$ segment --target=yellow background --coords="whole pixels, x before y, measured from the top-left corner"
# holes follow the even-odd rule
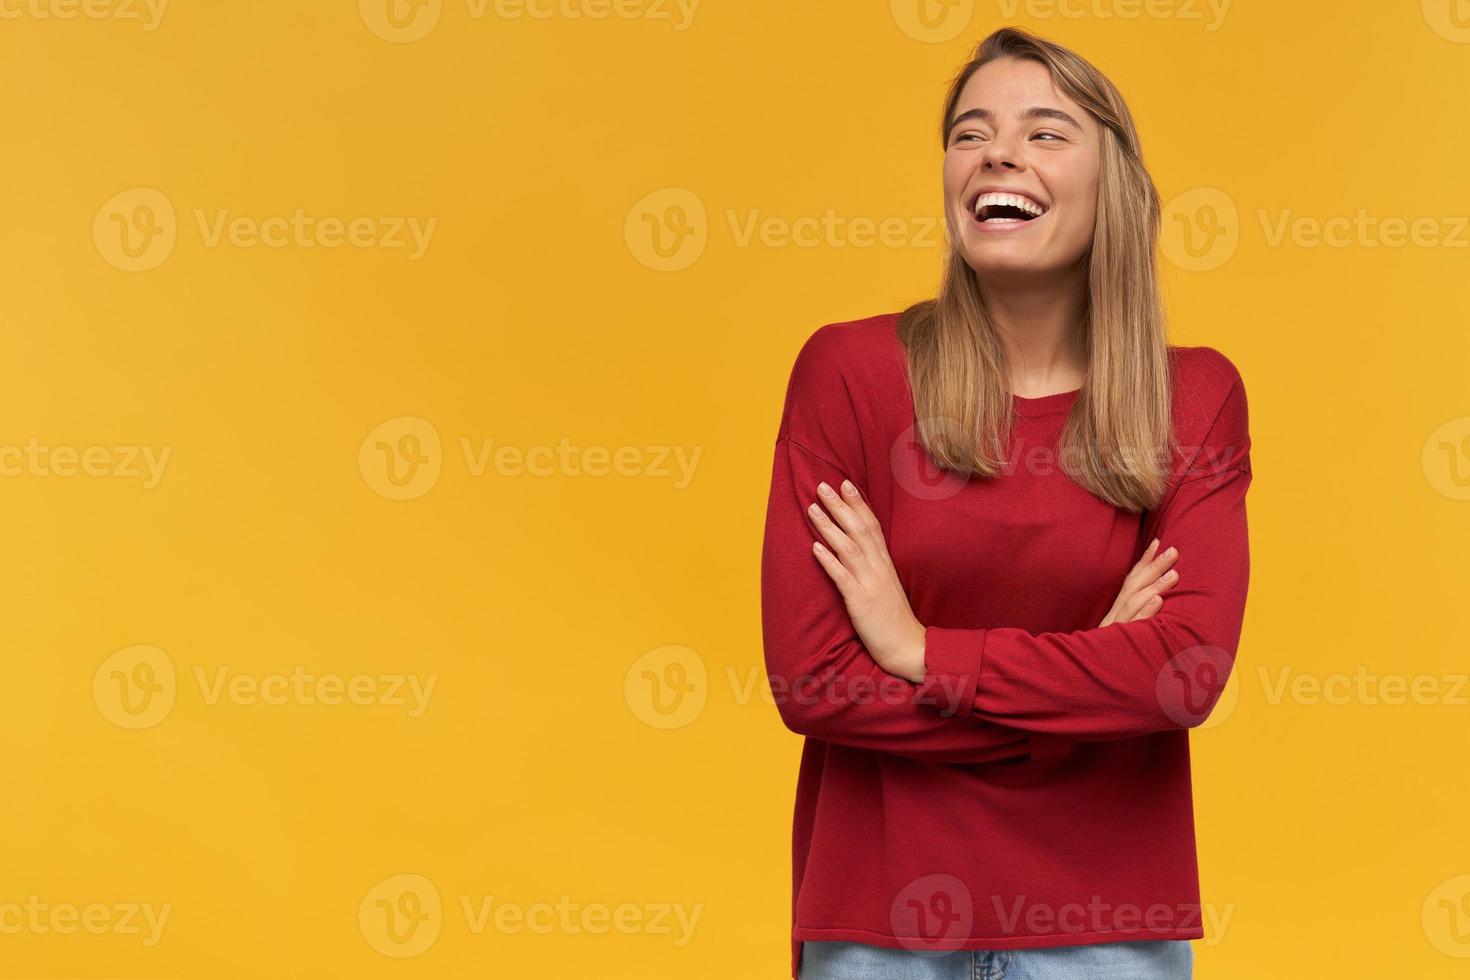
[[[1028,26],[1091,57],[1130,98],[1155,180],[1172,207],[1163,263],[1174,343],[1217,346],[1247,379],[1253,429],[1252,585],[1231,713],[1193,737],[1202,896],[1230,925],[1196,946],[1199,977],[1454,977],[1470,966],[1465,697],[1464,558],[1470,538],[1466,155],[1470,36],[1446,3],[1271,4],[1121,4],[935,6],[929,30],[903,2],[701,2],[683,29],[674,5],[637,0],[606,19],[581,17],[595,0],[566,0],[545,19],[431,3],[397,36],[371,3],[174,0],[151,30],[106,5],[64,20],[65,0],[11,0],[0,23],[4,303],[0,446],[170,450],[161,480],[20,466],[0,479],[6,535],[0,732],[6,751],[0,905],[170,907],[159,941],[128,932],[0,931],[0,977],[785,977],[790,817],[799,742],[762,695],[757,564],[775,428],[793,354],[818,325],[897,309],[933,288],[939,263],[937,113],[945,82],[980,36],[1006,22]],[[209,244],[195,215],[264,218],[301,212],[314,217],[437,220],[427,250]],[[433,676],[428,708],[207,698],[197,676]],[[460,900],[698,910],[694,931],[470,928]],[[413,958],[379,953],[373,889],[401,874],[426,878],[442,902],[437,935]],[[627,451],[624,473],[471,471],[460,443]],[[154,188],[173,208],[174,249],[149,270],[123,271],[114,216],[161,228],[121,193]],[[430,488],[401,501],[372,464],[378,441],[399,445],[420,418],[440,440]],[[108,686],[143,662],[175,671],[166,714],[141,728],[124,727]],[[1359,684],[1344,699],[1271,693],[1287,678],[1433,678],[1442,695],[1396,706]],[[1310,224],[1363,212],[1375,219],[1428,220],[1429,243],[1389,247],[1353,230],[1342,247],[1310,243]],[[898,219],[899,236],[864,247],[850,229],[782,245],[781,230],[831,211],[846,221]],[[686,685],[679,718],[652,699],[649,676]],[[657,225],[697,252],[660,258],[647,232]],[[701,454],[683,483],[662,450]],[[1283,216],[1304,234],[1273,239]]]

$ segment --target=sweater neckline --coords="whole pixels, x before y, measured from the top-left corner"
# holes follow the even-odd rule
[[[1071,390],[1038,397],[1030,398],[1017,395],[1012,396],[1018,415],[1029,418],[1041,417],[1067,413],[1082,391],[1081,387]]]
[[[1071,390],[1033,398],[1012,395],[1015,412],[1022,418],[1038,418],[1066,414],[1080,395],[1082,387]],[[904,381],[904,386],[909,391],[911,407],[913,394],[902,344],[897,335],[898,314],[893,314],[888,317],[889,336],[892,341]]]

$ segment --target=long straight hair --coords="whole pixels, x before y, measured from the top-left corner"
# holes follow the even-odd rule
[[[1021,29],[1007,27],[988,35],[951,83],[941,119],[941,146],[947,146],[950,123],[967,80],[983,65],[1003,57],[1028,58],[1046,66],[1059,90],[1096,117],[1103,133],[1094,241],[1082,259],[1087,271],[1085,342],[1088,360],[1086,379],[1059,434],[1059,465],[1075,483],[1117,507],[1136,512],[1157,506],[1167,485],[1167,456],[1174,446],[1170,401],[1172,382],[1156,263],[1161,208],[1158,193],[1142,160],[1138,135],[1125,101],[1110,80],[1076,53]],[[916,437],[938,466],[966,475],[993,476],[1003,468],[1014,411],[1006,354],[974,273],[952,239],[937,296],[909,307],[900,316],[897,329],[905,350],[918,421]]]

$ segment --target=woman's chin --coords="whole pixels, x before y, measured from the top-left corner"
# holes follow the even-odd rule
[[[1076,269],[1080,255],[1060,254],[1058,249],[1045,247],[1041,244],[1018,239],[990,238],[978,241],[967,238],[961,241],[960,251],[967,265],[978,275],[990,277],[1004,276],[1051,277],[1070,272]]]
[[[967,265],[977,274],[983,276],[1036,276],[1054,273],[1059,266],[1042,254],[1037,254],[1036,249],[988,243],[982,247],[965,249],[963,254]]]

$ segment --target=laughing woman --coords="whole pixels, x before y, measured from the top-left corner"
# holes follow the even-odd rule
[[[1232,668],[1243,619],[1249,572],[1245,497],[1251,478],[1245,387],[1233,363],[1213,348],[1168,345],[1154,264],[1161,209],[1129,111],[1113,83],[1075,53],[1017,29],[988,36],[953,82],[942,115],[944,205],[951,249],[937,297],[898,313],[823,326],[804,343],[792,369],[778,433],[762,555],[762,612],[766,665],[784,724],[805,737],[794,806],[792,976],[805,980],[969,978],[1167,980],[1192,976],[1191,943],[1203,934],[1192,808],[1188,733],[1209,715]]]

